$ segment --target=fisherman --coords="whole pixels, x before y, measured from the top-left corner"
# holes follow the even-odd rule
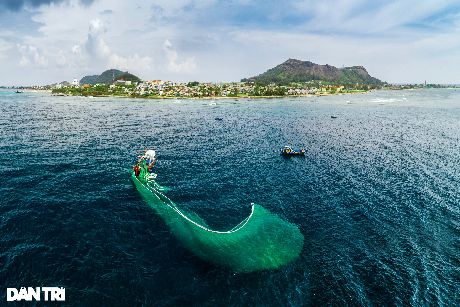
[[[155,165],[156,159],[155,159],[149,163],[148,168],[147,168],[149,173],[151,173],[154,165]]]
[[[146,150],[143,157],[144,157],[145,160],[147,165],[147,169],[150,174],[152,171],[152,169],[156,161],[156,152],[153,150]]]
[[[140,173],[140,167],[138,162],[133,168],[134,172],[136,177],[139,177]]]
[[[146,150],[144,154],[144,157],[147,161],[147,159],[152,160],[154,160],[156,156],[156,152],[153,150]]]

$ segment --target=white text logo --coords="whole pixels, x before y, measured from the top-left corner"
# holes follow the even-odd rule
[[[65,301],[65,288],[61,287],[34,287],[36,288],[30,287],[26,288],[22,286],[19,291],[17,288],[7,288],[7,301],[33,301],[31,300],[39,301],[43,300],[44,301]]]

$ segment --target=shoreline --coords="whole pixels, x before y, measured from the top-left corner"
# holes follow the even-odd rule
[[[116,95],[81,95],[59,94],[54,94],[49,91],[45,90],[43,91],[35,91],[38,92],[44,92],[51,93],[51,96],[62,97],[76,97],[99,98],[113,98],[138,99],[161,100],[171,100],[175,99],[180,100],[226,100],[255,99],[268,99],[291,98],[313,97],[332,96],[350,95],[357,94],[366,94],[376,90],[361,91],[341,93],[325,93],[313,94],[295,95],[273,96],[238,96],[234,97],[224,96],[207,96],[203,97],[169,96],[148,96],[144,97],[138,96]]]

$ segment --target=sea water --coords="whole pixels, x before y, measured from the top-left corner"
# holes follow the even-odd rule
[[[460,90],[427,89],[410,91],[375,91],[368,94],[276,99],[202,100],[157,100],[69,97],[53,97],[48,94],[3,92],[0,96],[0,290],[4,299],[6,287],[57,286],[66,288],[66,304],[70,306],[97,305],[275,305],[460,305]],[[187,212],[193,212],[214,229],[229,229],[249,215],[253,201],[299,228],[304,238],[301,254],[296,260],[276,270],[242,273],[204,261],[184,247],[158,215],[144,201],[130,179],[132,160],[146,148],[154,148],[160,156],[156,168],[158,183],[169,188],[166,195]],[[306,148],[306,157],[283,158],[278,152],[285,145]]]

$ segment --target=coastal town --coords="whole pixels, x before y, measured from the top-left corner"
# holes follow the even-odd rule
[[[293,73],[288,69],[288,73],[283,72],[275,74],[271,71],[254,78],[243,79],[239,82],[179,82],[160,80],[152,80],[144,81],[132,74],[114,69],[107,70],[99,75],[86,76],[79,80],[74,78],[70,83],[66,81],[44,86],[19,87],[18,90],[46,91],[58,96],[116,97],[163,99],[179,98],[188,99],[247,98],[317,96],[363,93],[373,90],[380,89],[395,90],[423,88],[443,87],[436,84],[390,84],[368,76],[363,67],[357,66],[344,71],[349,74],[332,80],[330,75],[322,75],[323,79],[312,79],[307,70],[301,68],[299,73]],[[361,74],[356,76],[350,78],[350,70],[359,70]],[[279,77],[291,76],[296,76],[287,81]],[[307,76],[303,79],[298,77],[302,72]],[[301,65],[306,62],[295,63]],[[293,59],[286,62],[292,63]]]
[[[274,83],[264,84],[253,82],[240,82],[218,83],[207,82],[201,83],[196,81],[184,83],[158,80],[143,81],[116,80],[110,83],[82,84],[75,78],[72,82],[64,82],[51,85],[39,86],[14,87],[19,90],[49,92],[57,96],[115,97],[147,98],[156,99],[181,98],[186,99],[215,98],[249,98],[282,97],[320,96],[359,93],[364,93],[375,89],[397,90],[423,88],[432,88],[447,87],[439,84],[384,84],[380,85],[372,84],[337,84],[321,81],[298,82],[282,85]]]
[[[111,84],[94,84],[96,85],[85,84],[81,85],[77,83],[67,84],[59,84],[50,89],[54,95],[91,96],[118,96],[148,98],[212,98],[227,97],[232,98],[243,97],[271,97],[292,96],[323,95],[364,92],[377,88],[376,86],[355,84],[356,85],[339,85],[329,84],[319,81],[315,81],[300,83],[293,83],[288,85],[268,84],[259,84],[252,82],[210,83],[191,82],[185,83],[178,83],[170,81],[154,80],[150,81],[136,82],[118,80]]]
[[[20,90],[47,91],[57,96],[117,97],[162,99],[179,98],[189,99],[218,98],[251,98],[301,96],[318,96],[357,93],[363,93],[377,89],[399,90],[404,89],[443,87],[439,84],[389,84],[371,76],[363,66],[357,66],[338,68],[328,65],[321,65],[310,62],[293,59],[288,60],[258,76],[243,79],[239,82],[179,82],[160,80],[143,80],[127,71],[122,71],[115,69],[106,70],[99,75],[88,75],[80,79],[74,79],[70,82],[65,81],[44,86],[19,87]]]

